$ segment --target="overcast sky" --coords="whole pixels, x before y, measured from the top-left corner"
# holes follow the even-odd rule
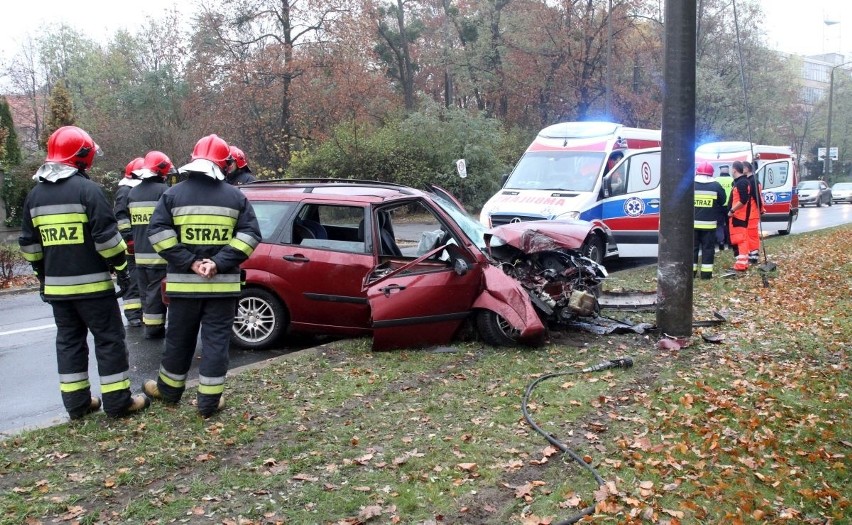
[[[158,17],[163,10],[176,6],[182,13],[192,12],[193,0],[147,0],[133,1],[111,0],[86,0],[74,2],[66,0],[9,0],[15,4],[13,19],[4,18],[4,26],[0,34],[0,62],[6,62],[21,48],[21,44],[27,36],[37,36],[40,28],[53,24],[65,23],[97,40],[104,40],[118,29],[131,29],[151,16]],[[852,0],[760,0],[767,19],[754,22],[754,27],[766,32],[769,46],[788,53],[817,54],[828,52],[846,53],[852,61]],[[826,20],[839,22],[833,25],[824,24]]]

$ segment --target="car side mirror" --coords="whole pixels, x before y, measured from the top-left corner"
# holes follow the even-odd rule
[[[468,263],[464,259],[460,258],[456,258],[453,262],[453,269],[456,274],[460,276],[464,275],[468,272],[469,268]]]
[[[611,181],[611,175],[608,174],[603,177],[602,181],[601,190],[601,198],[607,198],[612,196]]]
[[[504,187],[509,177],[509,174],[507,173],[502,175],[501,176],[501,188]]]

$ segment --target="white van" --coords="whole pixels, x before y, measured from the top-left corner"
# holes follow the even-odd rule
[[[762,229],[766,231],[777,231],[781,234],[788,234],[798,216],[798,176],[796,158],[789,146],[776,146],[760,145],[739,141],[707,143],[696,148],[696,163],[704,161],[710,162],[714,167],[717,177],[722,166],[729,166],[735,161],[751,161],[754,157],[757,161],[755,172],[756,177],[761,186],[766,212],[761,218]]]
[[[600,260],[605,256],[639,257],[656,256],[659,200],[659,175],[661,130],[633,128],[610,122],[567,122],[550,126],[540,131],[505,182],[502,189],[484,204],[479,220],[488,227],[514,222],[541,220],[579,219],[605,225],[611,232],[610,238],[593,240],[585,250],[592,259]],[[614,188],[605,187],[605,176],[625,154],[633,160],[621,163],[622,177],[613,177]],[[636,157],[635,153],[646,151],[652,154]]]

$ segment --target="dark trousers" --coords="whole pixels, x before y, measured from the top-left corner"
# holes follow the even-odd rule
[[[127,255],[127,267],[130,278],[130,284],[126,293],[122,298],[122,304],[124,315],[127,320],[142,319],[143,312],[142,305],[142,300],[140,294],[140,288],[137,283],[137,267],[133,255]]]
[[[716,229],[694,229],[694,271],[699,273],[701,278],[708,279],[712,277],[715,254],[716,242]],[[700,266],[699,263],[699,252],[700,254]]]
[[[191,366],[200,328],[202,352],[199,368],[199,392],[197,396],[198,409],[202,414],[210,413],[216,409],[224,386],[224,380],[229,366],[229,348],[237,301],[237,297],[204,299],[198,298],[178,298],[170,297],[168,311],[168,326],[165,349],[158,379],[158,387],[164,399],[170,402],[178,402],[182,396],[185,389],[186,376]]]
[[[137,266],[137,278],[138,286],[142,300],[143,310],[143,314],[142,318],[146,328],[157,328],[165,326],[167,309],[162,297],[161,284],[166,275],[166,268],[162,267],[154,268],[142,266]]]
[[[89,331],[93,334],[104,410],[108,415],[115,417],[124,415],[131,402],[128,358],[125,342],[125,332],[117,300],[113,296],[89,299],[51,301],[57,328],[56,342],[58,367],[63,403],[70,416],[75,417],[83,414],[89,406],[91,394],[88,377],[89,350],[86,339]]]

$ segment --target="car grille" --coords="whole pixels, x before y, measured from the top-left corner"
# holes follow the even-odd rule
[[[537,215],[529,215],[507,214],[490,214],[491,222],[492,226],[499,226],[515,222],[547,220],[547,216]]]

